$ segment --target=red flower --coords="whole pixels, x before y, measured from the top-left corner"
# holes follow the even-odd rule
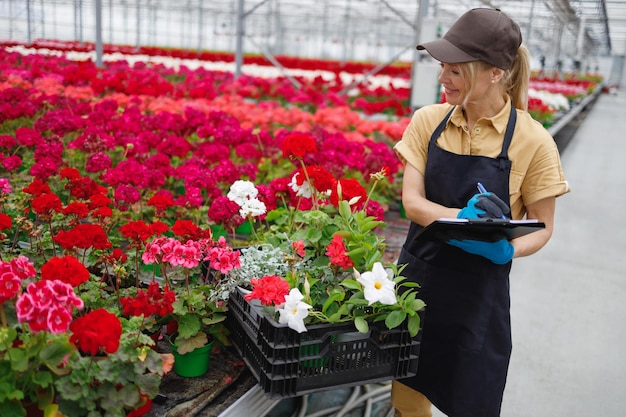
[[[149,206],[153,206],[157,211],[164,211],[168,208],[174,206],[174,202],[170,196],[163,194],[156,194],[150,198],[147,203]]]
[[[124,252],[123,250],[119,248],[115,248],[109,256],[107,256],[107,260],[112,263],[114,263],[118,262],[121,264],[125,263],[128,259],[128,257]]]
[[[0,230],[4,230],[11,229],[13,225],[12,224],[12,218],[4,213],[0,213]]]
[[[353,205],[357,207],[363,207],[367,198],[367,191],[359,182],[359,181],[353,178],[341,179],[334,184],[330,198],[330,202],[335,206],[338,206],[340,200],[344,200],[348,201]]]
[[[318,151],[317,146],[312,135],[308,133],[300,132],[292,132],[286,136],[283,142],[283,157],[288,158],[294,157],[298,158],[302,158],[309,153],[314,153]]]
[[[59,280],[71,285],[73,288],[89,280],[90,274],[86,267],[76,258],[68,255],[69,256],[58,257],[54,257],[47,261],[41,268],[41,276],[42,280]]]
[[[290,288],[288,283],[280,277],[275,275],[269,275],[258,279],[254,278],[250,280],[250,284],[253,286],[253,290],[249,293],[245,295],[245,299],[248,301],[255,299],[260,299],[261,304],[270,306],[273,305],[279,305],[285,302],[285,296],[289,294]]]
[[[103,351],[113,354],[119,349],[120,339],[122,332],[122,328],[121,323],[116,315],[111,313],[104,309],[97,309],[73,321],[70,327],[71,334],[70,341],[76,345],[80,351],[86,354],[95,355]]]
[[[85,203],[73,201],[64,208],[62,209],[62,213],[66,215],[74,215],[78,218],[86,218],[89,213],[89,207]]]
[[[354,267],[354,263],[347,254],[347,249],[345,246],[343,239],[340,235],[334,235],[331,242],[327,247],[326,255],[330,258],[330,263],[344,269],[349,269]]]
[[[306,254],[304,241],[300,240],[292,242],[292,248],[297,255],[303,258]]]
[[[150,232],[151,230],[151,235],[156,236],[161,235],[168,231],[170,227],[166,224],[160,221],[156,221],[149,225]]]
[[[63,206],[61,200],[56,194],[48,193],[36,196],[31,202],[31,206],[34,212],[41,215],[50,215],[54,212],[61,213]]]
[[[106,249],[112,246],[106,233],[100,225],[94,224],[79,224],[72,229],[65,231],[60,231],[57,235],[53,237],[53,240],[66,249],[75,249],[73,248],[86,249],[90,248],[97,249]]]
[[[106,207],[112,203],[111,199],[106,196],[106,195],[98,193],[98,194],[91,195],[89,199],[90,200],[89,207],[92,210],[99,208]]]
[[[51,193],[51,190],[48,184],[37,178],[35,178],[28,186],[23,188],[23,192],[36,196],[44,194]]]
[[[172,305],[175,300],[175,293],[169,290],[167,286],[163,288],[163,292],[160,291],[159,284],[155,281],[151,281],[147,290],[138,290],[135,297],[125,297],[120,299],[123,309],[124,315],[131,316],[139,316],[144,315],[144,317],[153,315],[157,315],[162,317],[173,312],[173,307]]]
[[[312,186],[319,192],[326,192],[332,189],[335,182],[335,179],[332,174],[323,167],[321,166],[313,165],[307,167],[306,170]]]
[[[122,226],[120,229],[121,234],[127,238],[133,241],[138,241],[145,242],[148,238],[152,236],[152,232],[149,226],[143,221],[132,221]]]
[[[183,238],[183,240],[193,239],[200,232],[200,228],[191,220],[176,220],[175,224],[172,227],[172,231],[175,235]]]

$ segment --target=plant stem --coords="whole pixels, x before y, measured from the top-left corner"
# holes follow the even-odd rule
[[[3,327],[8,327],[8,323],[7,322],[5,313],[3,305],[0,305],[0,320],[2,324]]]

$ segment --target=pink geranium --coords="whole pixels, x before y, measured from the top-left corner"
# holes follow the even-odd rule
[[[76,296],[71,285],[65,283],[57,280],[46,280],[34,282],[29,284],[25,292],[18,297],[16,304],[16,312],[19,323],[28,323],[32,332],[48,331],[54,333],[61,333],[67,331],[72,320],[72,312],[74,308],[83,308],[83,302],[80,298]]]

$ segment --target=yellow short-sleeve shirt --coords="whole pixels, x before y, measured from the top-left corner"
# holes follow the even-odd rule
[[[571,191],[564,176],[556,143],[548,131],[527,112],[517,109],[517,120],[511,144],[508,151],[509,158],[512,162],[509,187],[512,218],[517,219],[523,218],[526,212],[526,206],[548,197],[557,197]],[[495,158],[500,154],[505,131],[509,116],[511,103],[509,98],[504,107],[495,117],[479,119],[470,132],[467,126],[460,106],[456,107],[437,142],[438,146],[447,151],[465,155],[477,155]],[[449,103],[426,106],[416,110],[401,139],[394,148],[403,163],[409,163],[424,175],[428,153],[428,145],[432,133],[452,107]]]

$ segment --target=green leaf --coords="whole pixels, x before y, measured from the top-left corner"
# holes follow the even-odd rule
[[[418,333],[420,329],[421,324],[421,320],[420,316],[416,314],[410,317],[409,318],[408,323],[408,327],[409,333],[411,337],[415,337]]]
[[[362,285],[355,280],[348,279],[344,279],[340,284],[346,288],[356,290],[360,290]]]
[[[415,299],[411,304],[411,309],[415,311],[419,311],[426,307],[426,305],[424,301],[420,299]]]
[[[11,365],[13,370],[17,372],[23,372],[27,370],[29,361],[25,351],[20,348],[12,348],[7,350],[7,354],[11,359]]]
[[[179,335],[174,342],[176,346],[178,354],[182,354],[188,353],[196,349],[205,346],[208,342],[208,338],[206,334],[202,332],[200,332],[189,338],[183,338]]]
[[[194,335],[200,331],[201,327],[201,323],[200,318],[195,315],[191,314],[186,314],[178,318],[178,332],[180,337],[184,338],[188,338]]]
[[[339,212],[341,216],[345,219],[349,219],[351,217],[352,213],[350,206],[348,202],[349,201],[341,200],[339,202]]]
[[[407,313],[401,310],[395,310],[390,313],[385,320],[385,324],[387,328],[392,329],[397,327],[406,319],[407,315]]]
[[[369,330],[369,326],[367,321],[362,317],[356,317],[354,320],[355,327],[362,333],[367,333]]]
[[[328,297],[328,298],[323,305],[322,310],[322,311],[325,315],[327,311],[330,306],[335,302],[341,301],[343,298],[343,294],[339,293],[336,293],[332,295]]]

